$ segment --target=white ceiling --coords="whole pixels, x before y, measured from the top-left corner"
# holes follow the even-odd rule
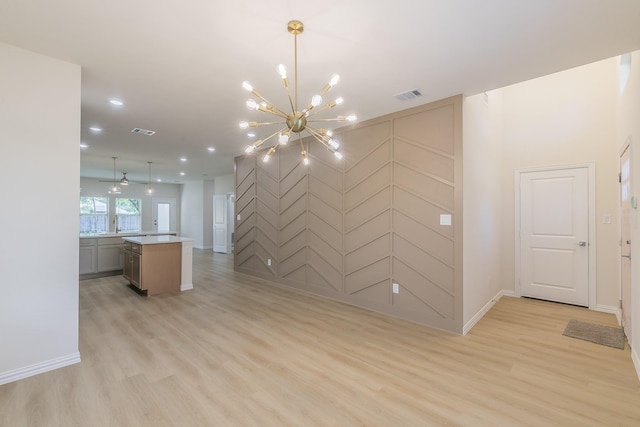
[[[306,27],[298,39],[299,92],[301,105],[322,87],[332,73],[340,73],[341,81],[331,94],[345,97],[345,104],[326,115],[357,113],[360,121],[458,94],[470,95],[640,49],[640,0],[326,0],[322,1],[258,0],[135,0],[0,0],[0,41],[77,64],[82,66],[82,141],[90,146],[81,153],[81,174],[88,177],[113,178],[113,156],[118,156],[118,172],[127,171],[129,179],[147,181],[147,161],[153,161],[153,174],[171,182],[206,178],[233,173],[233,157],[241,154],[249,138],[237,127],[240,120],[267,121],[263,113],[248,111],[244,104],[249,95],[240,85],[247,79],[268,99],[284,109],[289,104],[275,68],[282,62],[293,70],[293,36],[286,31],[287,21],[298,18]],[[414,101],[400,102],[392,95],[418,87],[425,96]],[[157,131],[150,137],[129,132],[134,126]],[[123,99],[125,105],[116,109],[107,102],[111,98]],[[95,135],[87,129],[95,124],[105,130]],[[206,150],[209,146],[217,148],[213,155]],[[266,128],[267,135],[278,129]]]

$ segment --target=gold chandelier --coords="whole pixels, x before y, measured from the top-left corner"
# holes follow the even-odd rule
[[[308,123],[317,122],[347,121],[352,122],[357,120],[356,114],[332,118],[324,119],[313,118],[319,113],[343,103],[343,98],[339,97],[321,106],[323,102],[323,96],[329,92],[339,81],[339,76],[335,73],[318,94],[314,95],[308,105],[301,111],[298,106],[297,36],[303,32],[304,28],[302,22],[293,19],[287,26],[288,32],[294,35],[294,78],[295,82],[294,95],[292,100],[286,68],[280,63],[278,70],[284,87],[287,93],[292,113],[287,113],[267,100],[247,81],[243,82],[243,87],[261,101],[259,102],[251,98],[245,103],[249,109],[265,112],[280,117],[284,121],[266,122],[244,121],[240,122],[240,128],[244,130],[262,125],[271,125],[278,124],[286,126],[264,139],[259,140],[245,148],[245,153],[250,154],[263,146],[267,147],[266,142],[277,137],[277,141],[270,146],[262,161],[267,162],[279,147],[287,145],[292,133],[297,134],[300,145],[303,164],[309,165],[308,151],[303,144],[301,133],[305,130],[338,158],[342,160],[342,155],[338,150],[340,146],[339,142],[332,138],[332,131],[312,126]]]

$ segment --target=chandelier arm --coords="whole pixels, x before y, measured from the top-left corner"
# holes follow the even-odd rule
[[[255,126],[251,126],[251,127],[255,127],[263,125],[281,124],[286,124],[286,122],[257,122]]]
[[[287,119],[288,115],[286,113],[281,110],[275,105],[265,98],[259,93],[255,91],[254,90],[253,94],[261,100],[265,102],[271,109],[261,109],[261,111],[272,113],[272,114],[280,116]]]
[[[312,120],[308,120],[308,122],[332,122],[336,121],[341,122],[345,122],[350,121],[347,116],[341,116],[333,118],[316,119]]]
[[[328,150],[333,153],[337,152],[334,148],[329,145],[327,140],[326,140],[324,135],[317,133],[314,128],[314,131],[309,131],[310,134]],[[306,128],[309,130],[309,127]]]
[[[274,137],[279,134],[283,131],[288,130],[288,128],[283,128],[279,130],[272,134],[268,137],[262,140],[262,144],[263,143]],[[280,144],[275,144],[278,145]]]
[[[333,107],[329,105],[331,104],[325,104],[325,105],[317,109],[312,110],[312,112],[306,117],[312,117],[323,111],[327,110],[328,109]]]

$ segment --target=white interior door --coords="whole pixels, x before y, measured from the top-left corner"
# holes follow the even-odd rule
[[[631,220],[632,216],[631,205],[631,180],[632,172],[630,151],[631,147],[627,146],[620,158],[620,205],[621,245],[621,318],[623,327],[630,344],[632,336],[631,331],[631,252]]]
[[[162,232],[177,231],[176,224],[176,198],[152,198],[153,211],[152,215],[153,225],[153,230]]]
[[[525,172],[520,173],[520,252],[520,294],[525,296],[589,307],[589,250],[596,250],[589,245],[589,175],[587,167]]]
[[[227,253],[227,195],[213,195],[213,248],[214,252]]]

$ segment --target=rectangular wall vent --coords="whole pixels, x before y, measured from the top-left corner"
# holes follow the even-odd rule
[[[415,99],[419,97],[423,96],[419,89],[413,89],[411,90],[395,94],[394,97],[399,100],[401,101],[405,101]]]
[[[150,136],[154,135],[156,133],[155,131],[138,128],[134,128],[130,131],[133,133],[138,133]]]

